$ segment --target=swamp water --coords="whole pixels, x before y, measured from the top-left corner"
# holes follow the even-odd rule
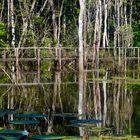
[[[15,54],[17,54],[20,49],[12,50],[14,49],[9,50],[8,54],[10,58],[3,60],[1,55],[1,66],[2,68],[0,78],[0,108],[17,108],[20,112],[25,113],[33,112],[46,113],[48,114],[54,110],[56,114],[57,113],[77,113],[78,107],[78,97],[79,93],[78,82],[78,59],[74,57],[77,56],[77,52],[72,49],[61,50],[61,47],[59,50],[43,48],[44,49],[39,48],[35,49],[33,48],[29,51],[30,48],[26,48],[23,52],[22,58],[14,59]],[[91,50],[89,50],[87,58],[87,62],[84,68],[84,82],[83,86],[84,94],[84,108],[87,118],[97,118],[103,120],[103,126],[114,126],[116,133],[130,134],[139,135],[140,133],[140,63],[140,48],[127,48],[118,49],[110,48],[104,51],[102,47],[98,56],[98,65],[95,70],[92,67],[93,63],[92,60],[93,54]],[[55,120],[55,131],[66,133],[65,128],[66,122],[62,122],[62,118],[58,120]],[[10,72],[9,73],[8,68],[15,66],[16,63],[16,71]],[[63,56],[55,59],[58,52]],[[6,61],[9,67],[5,68]],[[44,126],[45,123],[43,121],[42,126],[46,129]],[[41,59],[33,59],[36,58],[40,58],[41,55]],[[37,57],[35,56],[37,53]],[[2,116],[0,119],[2,120]],[[63,126],[61,127],[61,123]]]

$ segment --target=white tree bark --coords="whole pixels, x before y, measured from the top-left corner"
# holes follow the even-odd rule
[[[107,88],[106,90],[107,84],[107,80],[106,82],[107,78],[108,72],[106,72],[104,77],[103,78],[103,88],[104,98],[104,102],[103,106],[104,110],[103,117],[103,125],[105,126],[107,115]]]
[[[84,114],[84,39],[83,35],[84,25],[84,20],[85,4],[85,0],[81,0],[79,1],[80,3],[80,7],[79,22],[79,27],[78,31],[79,39],[79,98],[78,109],[78,113],[80,114]],[[80,131],[80,135],[83,135],[82,131]],[[82,116],[79,118],[82,119]]]
[[[99,59],[98,61],[99,55],[99,49],[101,42],[100,44],[101,40],[101,36],[102,20],[102,11],[101,0],[97,1],[96,2],[96,9],[95,18],[94,33],[93,49],[93,72],[94,70],[93,75],[93,87],[94,103],[94,110],[96,118],[97,119],[101,119],[101,109],[100,94],[99,83],[95,80],[94,79],[99,77],[99,75],[98,71],[95,71],[98,69],[99,63]]]
[[[11,31],[12,35],[12,39],[11,43],[12,47],[15,47],[15,24],[14,11],[14,2],[15,1],[11,0],[10,5],[10,11],[11,19],[11,23],[12,33]]]
[[[108,46],[108,42],[107,33],[107,10],[108,6],[107,3],[109,3],[105,0],[104,1],[104,27],[103,40],[103,47],[104,47]]]
[[[4,8],[4,0],[3,0],[1,5],[0,16],[0,21],[2,21],[3,14]]]
[[[7,15],[8,13],[8,33],[9,35],[7,36],[9,43],[11,46],[11,47],[15,48],[15,25],[14,10],[14,1],[12,0],[7,0],[8,8],[7,12],[8,11]],[[15,88],[13,85],[11,92],[12,93],[8,95],[8,103],[7,108],[14,108],[14,98]],[[15,70],[15,66],[13,61],[13,64],[11,66],[11,74],[10,72],[13,84],[15,83],[16,79]],[[13,120],[13,115],[9,115],[8,118],[8,119]],[[11,34],[11,39],[10,37]]]
[[[79,22],[79,32],[78,30],[79,38],[79,101],[78,110],[79,114],[83,114],[83,85],[84,87],[83,82],[83,72],[84,68],[83,61],[84,61],[83,58],[83,51],[84,47],[83,36],[83,22],[84,18],[83,20],[85,7],[85,2],[84,0],[80,0],[80,7]]]

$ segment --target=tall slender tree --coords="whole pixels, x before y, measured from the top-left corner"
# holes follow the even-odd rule
[[[86,8],[85,4],[86,6],[85,0],[79,0],[80,6],[79,21],[79,27],[78,31],[79,39],[79,94],[78,113],[80,114],[84,114],[85,113],[84,106],[84,33],[83,35],[84,27],[84,17]],[[81,135],[83,135],[82,132],[83,131],[80,131]],[[82,119],[82,115],[81,115],[80,119]]]

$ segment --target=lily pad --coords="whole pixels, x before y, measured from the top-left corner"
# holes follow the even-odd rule
[[[11,120],[13,121],[9,121],[8,123],[13,124],[37,124],[41,122],[37,120]]]
[[[17,110],[16,109],[12,109],[6,108],[4,109],[4,113],[8,115],[13,114],[15,114]]]
[[[48,117],[48,115],[46,114],[33,113],[29,114],[28,113],[26,114],[15,114],[15,117],[24,118],[35,118]]]
[[[73,120],[69,122],[74,123],[85,124],[83,123],[88,124],[93,124],[102,123],[102,120],[92,119],[84,119],[80,120]]]
[[[55,113],[57,114],[53,114],[53,116],[60,117],[68,118],[72,118],[77,117],[77,114],[71,113]]]

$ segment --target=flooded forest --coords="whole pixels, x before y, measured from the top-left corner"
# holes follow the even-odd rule
[[[32,112],[46,113],[50,115],[48,122],[50,132],[53,128],[54,117],[50,117],[52,113],[77,113],[80,119],[90,118],[94,118],[102,120],[102,126],[115,126],[116,133],[140,134],[140,58],[140,17],[138,12],[140,11],[140,0],[17,0],[0,0],[0,108],[17,109],[21,112],[31,113]],[[8,119],[13,120],[12,114]],[[2,120],[1,114],[0,119]]]

